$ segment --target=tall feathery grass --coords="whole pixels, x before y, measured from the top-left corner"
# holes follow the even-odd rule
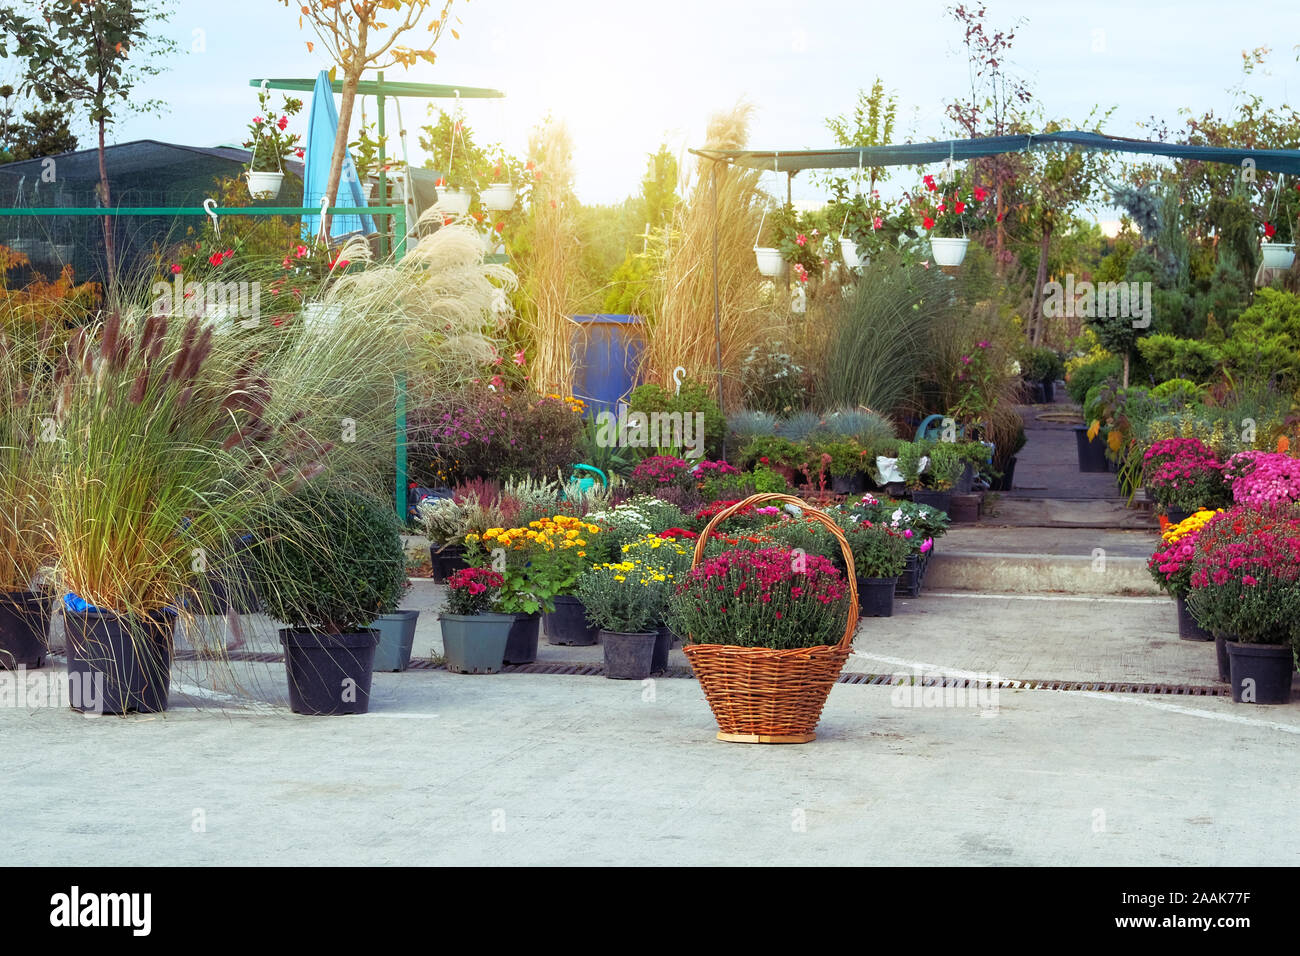
[[[895,252],[874,256],[841,314],[839,324],[831,336],[830,347],[818,391],[826,405],[866,409],[885,415],[912,410],[920,382],[933,357],[933,328],[957,307],[954,281],[939,270],[906,263]]]
[[[523,281],[520,290],[520,320],[532,345],[531,382],[541,392],[572,393],[573,375],[572,337],[577,327],[571,317],[576,303],[580,254],[576,214],[577,202],[572,190],[572,140],[565,124],[550,118],[530,136],[529,153],[535,159],[537,180],[532,189],[530,214],[520,244]]]
[[[770,335],[759,296],[759,278],[752,249],[761,219],[763,198],[758,171],[718,164],[700,157],[695,166],[694,182],[676,211],[669,242],[661,257],[657,299],[643,360],[643,378],[672,388],[674,368],[684,366],[687,376],[712,383],[716,379],[717,359],[715,350],[713,244],[715,218],[713,189],[716,175],[716,222],[718,233],[718,296],[725,402],[733,407],[739,390],[737,371],[750,347]],[[711,118],[705,145],[719,150],[745,147],[754,107],[744,103]]]
[[[38,480],[36,445],[47,433],[49,371],[43,360],[54,332],[48,323],[40,333],[33,325],[0,333],[0,592],[28,591],[49,556],[48,542],[42,528],[46,484]]]

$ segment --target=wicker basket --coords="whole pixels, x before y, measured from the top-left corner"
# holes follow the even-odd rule
[[[709,537],[719,523],[745,507],[773,501],[795,504],[834,534],[845,556],[850,602],[844,633],[837,645],[777,650],[768,648],[695,643],[689,635],[683,648],[719,725],[718,740],[754,743],[804,743],[815,739],[815,729],[826,700],[847,659],[858,622],[858,598],[852,553],[843,532],[828,516],[795,497],[782,494],[755,494],[716,514],[697,539],[692,568],[700,563]]]

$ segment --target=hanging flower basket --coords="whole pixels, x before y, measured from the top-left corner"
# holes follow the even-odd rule
[[[786,263],[779,250],[771,247],[756,247],[754,249],[759,270],[762,275],[770,277],[779,277],[785,274]]]
[[[933,261],[940,266],[959,266],[964,260],[970,240],[966,238],[954,238],[930,237],[930,242]]]
[[[700,564],[708,538],[719,524],[738,511],[777,501],[802,507],[804,516],[821,524],[839,542],[848,570],[846,578],[850,599],[844,633],[837,644],[785,649],[695,643],[688,635],[682,646],[718,723],[718,740],[753,743],[803,743],[813,740],[822,709],[847,660],[858,623],[858,594],[851,550],[843,532],[828,516],[793,496],[769,493],[750,496],[717,513],[697,538],[692,567]]]
[[[467,215],[472,201],[472,195],[466,190],[454,187],[437,187],[437,208],[446,214],[455,217],[463,217]]]
[[[497,183],[489,186],[480,193],[480,201],[485,208],[494,211],[508,211],[514,207],[516,200],[516,193],[513,187],[508,183]]]
[[[1294,245],[1270,242],[1264,242],[1261,246],[1264,268],[1286,270],[1292,266],[1295,256]]]
[[[250,196],[255,199],[260,198],[274,199],[278,197],[282,187],[284,177],[284,173],[279,171],[248,171],[246,175]]]
[[[839,242],[844,263],[847,268],[856,270],[870,264],[870,256],[859,256],[856,242],[850,238],[842,237]]]

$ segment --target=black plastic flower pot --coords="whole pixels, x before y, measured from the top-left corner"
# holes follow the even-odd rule
[[[441,549],[434,545],[430,545],[430,551],[433,580],[437,583],[445,584],[447,580],[452,574],[470,567],[465,559],[464,547],[449,545]]]
[[[954,523],[974,523],[979,521],[982,495],[975,493],[968,494],[952,494],[949,512],[950,519]]]
[[[648,678],[652,670],[655,647],[659,636],[658,631],[627,633],[600,630],[599,637],[604,650],[605,678],[635,680]]]
[[[1045,387],[1043,382],[1031,382],[1028,386],[1030,394],[1029,396],[1031,404],[1043,404],[1045,401]]]
[[[1230,660],[1227,645],[1227,641],[1223,636],[1217,635],[1214,638],[1218,670],[1218,681],[1227,683],[1230,679]]]
[[[579,599],[572,596],[561,595],[554,598],[554,610],[543,614],[543,624],[548,642],[553,645],[584,646],[594,645],[597,641],[597,629],[587,625],[585,607]]]
[[[537,658],[540,633],[541,617],[540,613],[526,614],[514,614],[503,658],[505,664],[525,664],[534,662]]]
[[[651,668],[653,672],[661,672],[666,670],[668,666],[670,651],[677,639],[675,635],[667,625],[659,627]]]
[[[950,513],[952,491],[940,491],[925,489],[920,489],[912,492],[911,497],[914,503],[927,505],[946,514]]]
[[[890,617],[893,613],[894,599],[899,577],[875,578],[867,578],[857,577],[857,583],[860,617]]]
[[[64,616],[67,644],[66,654],[71,708],[83,713],[124,714],[129,712],[156,713],[166,711],[168,704],[174,618],[165,611],[148,617],[126,617],[98,610],[75,611],[64,609]]]
[[[1052,380],[1045,380],[1041,383],[1043,391],[1043,402],[1046,404],[1055,404],[1055,382]]]
[[[965,462],[961,475],[954,485],[952,491],[956,494],[963,494],[970,493],[974,486],[974,481],[976,474],[974,466],[971,462]]]
[[[862,473],[855,473],[841,476],[832,475],[832,491],[837,494],[850,495],[861,495],[865,490],[865,481]]]
[[[502,668],[511,629],[516,623],[514,615],[504,614],[455,615],[443,613],[440,617],[444,655],[448,671],[464,674],[496,674]]]
[[[408,668],[412,654],[414,639],[420,611],[416,610],[401,610],[376,618],[371,627],[380,634],[375,651],[372,667],[373,671],[400,672]]]
[[[21,667],[32,668],[41,667],[47,654],[48,606],[42,596],[29,591],[0,592],[0,670]]]
[[[1076,426],[1075,431],[1077,447],[1079,470],[1086,473],[1102,473],[1110,471],[1109,462],[1105,454],[1106,445],[1099,436],[1095,439],[1089,440],[1087,426]]]
[[[1200,626],[1192,615],[1187,606],[1185,595],[1176,595],[1177,618],[1179,638],[1188,641],[1207,642],[1215,640],[1214,635]]]
[[[1166,516],[1168,520],[1171,524],[1178,524],[1190,517],[1193,512],[1171,507],[1167,509]]]
[[[1014,484],[1014,474],[1017,458],[1016,456],[1012,456],[1005,465],[1001,475],[990,480],[990,490],[999,492],[1012,491]]]
[[[377,630],[335,635],[281,629],[278,634],[285,649],[285,662],[291,710],[296,713],[315,716],[358,714],[368,712],[375,652],[380,636]]]
[[[1272,704],[1287,704],[1291,699],[1292,677],[1295,669],[1293,653],[1289,644],[1276,645],[1227,642],[1230,665],[1230,684],[1233,701],[1239,703]]]

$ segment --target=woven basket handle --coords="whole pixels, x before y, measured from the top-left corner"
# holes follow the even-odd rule
[[[851,549],[843,531],[829,516],[792,495],[777,493],[760,493],[748,497],[728,507],[713,517],[706,525],[697,539],[692,562],[692,569],[698,566],[703,557],[705,545],[717,526],[732,515],[748,506],[756,506],[762,503],[776,501],[797,506],[803,510],[805,515],[812,518],[825,527],[837,540],[845,560],[850,599],[849,611],[844,633],[836,646],[845,647],[850,646],[858,624],[859,605],[856,580],[856,571]]]

